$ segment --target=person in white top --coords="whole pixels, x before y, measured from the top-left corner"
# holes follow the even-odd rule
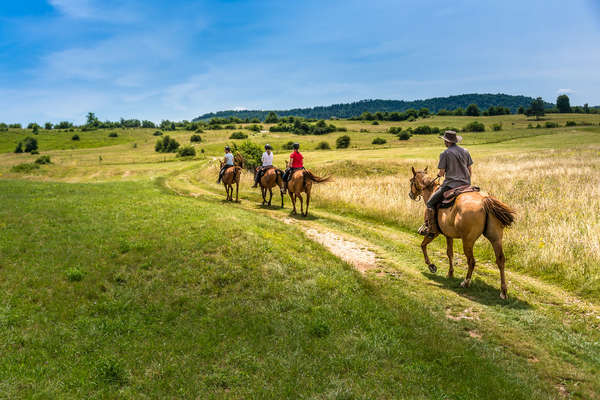
[[[265,151],[262,156],[262,166],[257,168],[255,172],[255,184],[251,187],[256,188],[259,182],[263,175],[269,168],[273,168],[273,159],[274,155],[272,151],[272,147],[267,143],[265,146]]]
[[[229,146],[225,146],[225,153],[223,161],[223,166],[220,171],[217,183],[221,183],[220,182],[226,170],[230,167],[234,166],[234,157]]]

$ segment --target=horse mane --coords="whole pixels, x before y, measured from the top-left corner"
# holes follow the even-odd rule
[[[514,222],[514,218],[516,211],[506,204],[492,196],[488,196],[483,199],[483,203],[486,213],[494,215],[501,223],[505,227],[509,227]]]
[[[305,179],[308,179],[316,183],[323,183],[331,181],[332,177],[330,176],[322,177],[315,175],[310,171],[305,169],[304,171],[304,175]]]

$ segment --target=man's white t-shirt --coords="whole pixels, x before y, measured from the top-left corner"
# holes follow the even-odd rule
[[[234,158],[232,153],[226,153],[225,156],[225,164],[233,166],[234,164]]]
[[[262,156],[262,166],[272,166],[273,164],[274,153],[269,154],[266,152],[264,152]]]

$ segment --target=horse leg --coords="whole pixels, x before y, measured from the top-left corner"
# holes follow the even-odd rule
[[[447,254],[449,261],[449,268],[447,276],[447,278],[452,278],[454,274],[453,261],[453,239],[449,237],[446,237],[447,250]]]
[[[266,190],[262,185],[261,187],[261,193],[263,200],[262,205],[265,205],[266,201]]]
[[[424,256],[425,263],[426,263],[431,273],[436,273],[437,271],[437,267],[432,263],[431,262],[428,256],[427,250],[427,246],[430,242],[434,240],[435,236],[431,237],[429,236],[425,236],[421,244],[422,251]]]
[[[304,216],[303,207],[303,198],[301,194],[302,193],[300,193],[296,195],[299,199],[300,200],[301,214],[302,215]]]
[[[293,205],[292,215],[297,213],[296,208],[296,201],[295,194],[291,192],[289,192],[289,194],[291,201]]]
[[[271,206],[272,196],[273,198],[272,188],[269,188],[270,198],[269,196],[268,206]]]
[[[282,189],[280,187],[281,203],[281,208],[284,208],[284,194]]]
[[[239,202],[238,196],[239,190],[239,182],[236,182],[236,202]],[[232,188],[232,194],[233,192],[233,186]]]
[[[227,184],[224,184],[224,185],[226,192],[226,201],[229,201],[229,188]]]
[[[467,275],[461,284],[462,287],[467,288],[470,286],[473,271],[475,267],[475,259],[473,253],[473,248],[474,242],[469,241],[465,242],[463,238],[463,250],[465,255],[467,259],[468,267]]]
[[[504,300],[507,298],[507,286],[505,274],[505,257],[503,251],[502,241],[500,238],[499,240],[495,240],[492,244],[495,254],[496,258],[496,262],[499,269],[501,281],[501,289],[500,298]]]
[[[310,199],[310,192],[306,192],[306,212],[304,216],[306,217],[308,214],[309,205]]]

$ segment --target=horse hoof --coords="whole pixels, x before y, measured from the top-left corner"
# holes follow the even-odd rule
[[[435,264],[429,264],[428,267],[431,273],[435,273],[437,272],[437,268]]]
[[[466,279],[461,282],[460,286],[464,288],[468,288],[470,286],[470,282]]]

